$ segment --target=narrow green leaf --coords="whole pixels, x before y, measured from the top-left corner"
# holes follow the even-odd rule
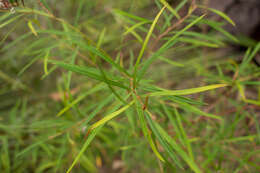
[[[243,61],[239,68],[239,72],[241,73],[245,68],[252,60],[260,49],[260,42],[258,42],[256,46],[254,48],[252,52],[251,53],[249,48],[248,50],[250,51],[247,51],[245,57],[244,56]]]
[[[210,85],[202,87],[196,88],[187,89],[181,90],[167,90],[155,92],[148,94],[150,96],[168,96],[173,95],[171,96],[182,95],[188,95],[197,93],[206,91],[222,87],[225,87],[229,85],[225,84],[216,84],[214,85]]]
[[[127,31],[128,29],[130,33],[142,44],[143,44],[143,40],[141,36],[136,32],[133,30],[129,30],[129,27],[125,26],[124,27]]]
[[[232,143],[234,143],[244,141],[250,141],[250,142],[255,140],[257,136],[258,135],[251,135],[249,136],[244,136],[232,138],[223,140],[223,142]]]
[[[202,111],[196,107],[183,102],[177,101],[175,99],[176,104],[177,102],[178,104],[183,110],[197,114],[203,116],[210,118],[216,119],[219,120],[224,120],[219,116],[217,116],[213,114],[207,113]]]
[[[245,93],[244,90],[244,85],[241,85],[241,84],[237,82],[236,85],[238,89],[240,95],[243,101],[247,100],[246,99]]]
[[[150,127],[151,127],[152,131],[155,135],[158,140],[164,149],[165,151],[170,157],[178,167],[183,168],[183,167],[177,156],[173,150],[172,146],[171,148],[170,146],[165,139],[162,134],[162,133],[159,132],[155,125],[156,121],[155,123],[151,118],[152,114],[150,113],[149,112],[147,116],[146,114],[146,118],[148,122]],[[146,112],[148,112],[147,110]]]
[[[166,0],[160,0],[160,1],[171,13],[175,15],[177,19],[180,19],[180,17],[176,10],[173,9]]]
[[[260,100],[259,100],[245,99],[245,102],[248,103],[253,104],[259,106],[260,106]]]
[[[73,168],[79,160],[80,158],[86,150],[99,131],[101,130],[102,126],[99,126],[99,127],[91,131],[89,135],[88,136],[88,137],[83,146],[78,154],[69,168],[66,173],[70,173]]]
[[[104,71],[101,64],[99,60],[96,60],[96,56],[94,56],[94,60],[97,62],[99,70],[100,70],[101,74],[103,77],[105,81],[105,82],[108,86],[108,87],[111,91],[122,103],[127,104],[124,100],[114,89],[109,82],[105,72]],[[101,46],[105,35],[106,29],[104,28],[101,33],[99,37],[99,39],[97,44],[97,48],[98,50]]]
[[[164,22],[167,27],[169,27],[173,24],[171,24],[171,20],[175,15],[171,13],[172,14],[167,15],[169,14],[164,11],[162,15],[164,16],[164,21],[166,22]],[[159,1],[161,0],[155,0],[155,2],[157,6],[158,9],[162,9],[164,5]],[[161,34],[163,32],[165,28],[161,27],[159,29]]]
[[[114,81],[110,80],[106,80],[96,72],[87,67],[81,67],[76,65],[64,63],[59,61],[49,60],[49,62],[54,64],[67,70],[87,76],[93,79],[95,79],[99,81],[106,82],[106,81],[110,83],[112,85],[120,87],[121,88],[128,89],[130,89],[119,82]]]
[[[66,90],[69,91],[70,91],[71,79],[72,75],[72,71],[69,71],[67,75]],[[75,64],[76,58],[78,54],[79,48],[77,47],[74,51],[70,58],[71,59],[70,63],[73,64]]]
[[[144,114],[141,106],[136,97],[135,95],[134,97],[136,104],[135,103],[136,107],[136,111],[137,111],[140,123],[144,136],[146,137],[152,150],[153,151],[157,158],[163,162],[165,162],[164,158],[161,155],[158,151],[155,144],[154,145],[154,141],[153,141],[150,133],[144,118]]]
[[[77,10],[76,16],[74,22],[75,20],[74,25],[77,25],[80,18],[81,14],[83,10],[82,10],[84,6],[83,4],[85,4],[83,3],[87,1],[84,0],[80,0],[79,3]]]
[[[215,29],[217,31],[218,31],[224,35],[229,39],[236,43],[239,43],[239,40],[237,38],[227,31],[220,26],[215,23],[215,22],[207,20],[205,20],[201,22],[204,23]]]
[[[67,111],[76,104],[83,100],[83,99],[89,95],[98,91],[104,88],[104,85],[98,84],[100,85],[98,85],[94,87],[90,90],[87,92],[81,95],[69,104],[59,112],[56,116],[58,117],[65,113]]]
[[[197,173],[201,173],[202,172],[195,162],[190,158],[187,154],[177,143],[177,142],[172,139],[168,134],[157,122],[153,122],[149,116],[146,117],[151,120],[149,121],[152,123],[153,123],[155,128],[157,129],[158,133],[160,133],[164,140],[166,140],[171,146],[179,155],[189,166],[193,171]],[[148,114],[150,114],[149,111]]]
[[[44,139],[38,139],[36,140],[37,142],[29,146],[17,154],[15,157],[19,157],[30,151],[36,147],[37,147],[50,139],[46,138]]]
[[[0,23],[0,28],[2,28],[11,23],[23,16],[23,14],[19,15],[8,20],[1,24]]]
[[[228,16],[224,13],[218,10],[212,8],[208,8],[203,6],[200,6],[198,7],[206,9],[220,16],[232,25],[235,26],[236,25],[234,21]]]
[[[42,55],[38,55],[40,56],[37,56],[34,58],[27,64],[19,71],[18,76],[20,76],[34,63],[39,59],[43,56]]]
[[[48,61],[50,52],[49,48],[46,52],[45,56],[44,57],[44,71],[45,75],[48,75]]]
[[[244,81],[239,83],[243,84],[241,85],[260,85],[260,81]]]
[[[212,42],[218,45],[218,46],[222,46],[226,44],[223,42],[216,36],[202,33],[198,33],[193,31],[186,31],[181,34],[183,35],[193,37],[194,37],[198,39]],[[175,33],[177,32],[172,32]]]
[[[11,13],[4,13],[6,14],[2,14],[0,17],[0,22],[4,21],[6,19],[12,15]]]
[[[166,28],[170,26],[170,25],[167,24],[170,23],[170,22],[175,15],[173,14],[172,14],[166,19],[165,23],[162,28],[162,31],[165,31]],[[178,14],[178,11],[190,0],[183,0],[181,1],[180,2],[176,7],[175,10]]]
[[[159,56],[159,59],[165,62],[174,66],[180,67],[184,67],[184,65],[180,63],[173,61],[167,58],[165,58],[161,56]]]
[[[6,173],[11,173],[11,167],[12,169],[11,161],[11,157],[10,159],[11,154],[9,150],[10,147],[8,143],[8,138],[4,137],[1,140],[1,148],[0,152],[1,166],[1,170]]]
[[[165,104],[162,104],[162,107],[164,112],[167,116],[170,121],[170,122],[174,129],[175,133],[177,137],[180,141],[180,143],[184,146],[185,146],[185,142],[183,138],[181,130],[178,124],[177,123],[176,118],[172,115],[174,115]]]
[[[115,89],[114,91],[114,89],[111,85],[103,69],[100,64],[98,64],[99,68],[104,79],[106,84],[108,85],[108,87],[113,94],[114,94],[117,99],[126,105],[127,103],[116,91]]]
[[[183,30],[177,32],[173,37],[161,46],[159,50],[158,50],[144,63],[143,67],[139,70],[138,71],[138,81],[141,80],[141,79],[145,73],[152,62],[157,58],[164,52],[175,44],[177,43],[177,38],[181,35],[187,30],[197,23],[201,20],[202,20],[205,15],[202,15],[194,20],[188,25],[182,29]]]
[[[98,128],[98,127],[103,125],[104,124],[117,116],[123,112],[131,106],[134,102],[135,101],[131,101],[130,103],[117,111],[114,112],[106,116],[102,119],[90,126],[91,131],[92,130]]]
[[[178,126],[182,135],[182,137],[186,146],[187,150],[189,154],[189,156],[194,162],[194,157],[191,145],[190,143],[191,143],[188,137],[187,136],[187,135],[182,124],[181,117],[177,109],[175,107],[174,111],[176,118]]]
[[[126,29],[126,30],[123,34],[123,35],[127,35],[127,34],[132,32],[137,28],[145,24],[151,23],[151,21],[143,21],[141,22],[140,22],[136,24],[131,27]]]
[[[208,42],[199,40],[192,38],[185,37],[181,37],[177,39],[181,42],[188,43],[198,46],[201,46],[214,48],[218,48],[220,46],[217,44]]]
[[[158,22],[159,18],[164,10],[165,8],[166,7],[162,8],[155,18],[151,26],[143,43],[142,47],[140,51],[135,65],[134,72],[134,85],[136,81],[136,76],[139,64],[143,56],[143,55],[148,43],[154,29],[157,22]]]
[[[134,15],[120,10],[118,9],[113,9],[113,11],[116,15],[117,14],[128,17],[132,19],[137,20],[142,22],[146,21],[146,22],[150,21],[150,20],[137,16]]]
[[[72,40],[72,42],[78,45],[84,49],[85,49],[97,56],[98,56],[103,59],[107,62],[111,64],[112,66],[116,68],[121,72],[125,74],[130,77],[132,76],[123,68],[118,64],[111,58],[103,52],[97,49],[97,48],[79,41],[77,40]]]
[[[97,107],[95,107],[95,109],[89,114],[87,118],[82,125],[88,125],[89,123],[97,114],[99,112],[109,103],[114,99],[114,97],[112,93],[111,95],[110,95],[105,99],[103,101],[99,102]],[[114,107],[115,109],[118,107]]]
[[[38,36],[38,34],[36,30],[33,25],[31,20],[29,20],[27,24],[28,24],[28,26],[32,33],[36,36]]]

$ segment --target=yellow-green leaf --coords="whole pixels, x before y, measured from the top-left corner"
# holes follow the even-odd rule
[[[45,55],[44,60],[44,72],[46,76],[48,73],[48,61],[50,50],[48,49]]]
[[[150,93],[149,96],[159,96],[176,95],[186,95],[193,94],[206,91],[209,90],[210,90],[222,87],[229,86],[226,84],[216,84],[214,85],[210,85],[202,87],[188,89],[178,90],[166,90]]]
[[[123,112],[131,106],[134,102],[133,100],[132,102],[131,102],[127,105],[117,111],[114,112],[106,116],[102,119],[98,121],[92,125],[91,125],[90,129],[92,130],[95,129],[100,126],[104,124],[110,120],[114,118],[119,115],[119,114]]]
[[[218,10],[212,8],[208,8],[203,6],[200,6],[200,8],[203,8],[208,10],[220,16],[228,22],[234,26],[236,25],[234,21],[228,16],[224,13]]]
[[[135,29],[145,24],[150,23],[152,22],[150,21],[144,21],[140,22],[136,24],[131,27],[126,29],[126,30],[123,34],[123,35],[127,35],[128,33],[132,33]]]
[[[28,26],[32,33],[36,36],[38,36],[38,34],[33,25],[31,20],[29,21],[28,22]]]
[[[150,28],[144,41],[141,49],[136,62],[134,72],[134,82],[137,82],[135,81],[138,67],[141,60],[143,56],[145,50],[152,34],[156,24],[157,24],[157,23],[159,19],[159,18],[163,12],[165,8],[164,6],[157,15],[154,20]]]
[[[180,19],[180,17],[176,10],[173,9],[166,0],[160,0],[161,3],[165,6],[166,6],[167,9],[177,17],[177,19]]]

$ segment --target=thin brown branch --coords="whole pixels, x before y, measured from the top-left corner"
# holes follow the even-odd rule
[[[43,8],[49,15],[55,18],[54,14],[49,11],[42,3],[40,0],[38,0],[38,2],[39,6]]]

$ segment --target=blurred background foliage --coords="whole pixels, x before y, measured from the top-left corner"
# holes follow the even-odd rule
[[[131,85],[127,76],[114,65],[96,57],[102,53],[128,72],[132,74],[138,55],[153,21],[164,5],[158,0],[95,0],[85,0],[41,1],[25,0],[25,7],[15,7],[16,12],[12,14],[5,10],[1,10],[0,17],[0,164],[0,172],[6,173],[17,172],[66,172],[77,157],[79,152],[84,151],[71,172],[194,172],[196,164],[200,172],[248,172],[255,173],[259,171],[260,109],[260,67],[254,62],[259,56],[260,43],[255,38],[229,31],[232,21],[222,13],[204,9],[205,1],[174,0],[167,2],[182,16],[178,20],[167,7],[162,14],[155,27],[140,66],[149,65],[147,72],[140,80],[137,90],[142,96],[147,93],[166,92],[165,89],[172,90],[192,88],[214,84],[226,84],[230,86],[202,93],[195,93],[187,97],[166,95],[165,97],[151,97],[146,105],[152,113],[150,117],[144,110],[150,128],[145,132],[141,119],[142,113],[138,112],[138,104],[125,111],[121,116],[109,121],[100,129],[87,149],[83,151],[90,125],[124,106],[123,99],[130,103],[129,96]],[[174,152],[168,152],[160,137],[153,128],[153,122],[160,124],[167,133],[189,157],[186,161],[178,150],[167,143]],[[152,55],[177,33],[196,20],[199,21],[177,38],[174,46],[170,46],[161,54],[152,59]],[[158,151],[166,161],[160,161],[160,157],[151,147],[150,136]],[[88,45],[100,48],[100,52],[91,51]],[[110,87],[108,80],[116,81],[118,86]],[[188,14],[195,3],[198,5],[192,14]],[[97,80],[89,73],[103,76]],[[169,32],[163,35],[173,24],[177,25]],[[203,19],[197,20],[203,13],[208,13]],[[67,65],[76,64],[86,70]],[[192,169],[187,160],[195,165]],[[217,115],[221,120],[211,118]],[[128,88],[127,93],[122,86]],[[157,40],[162,35],[161,39]]]

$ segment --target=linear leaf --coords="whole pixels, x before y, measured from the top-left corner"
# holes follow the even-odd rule
[[[104,88],[104,86],[100,84],[96,86],[87,92],[81,95],[76,99],[69,104],[59,112],[56,116],[58,116],[58,117],[65,113],[67,111],[76,104],[80,102],[82,100],[89,95],[98,91]]]
[[[207,113],[202,111],[198,108],[196,107],[183,102],[177,101],[175,99],[175,101],[182,109],[187,111],[190,112],[203,116],[210,118],[216,119],[219,120],[224,120],[219,116],[217,116],[213,114]]]
[[[176,10],[173,9],[166,0],[160,0],[161,3],[173,14],[178,18],[176,19],[180,19],[180,17]]]
[[[174,66],[180,67],[184,67],[184,65],[180,63],[176,62],[164,57],[160,56],[159,55],[159,59],[165,62]]]
[[[151,113],[148,113],[148,115],[146,115],[146,117],[150,127],[151,127],[152,131],[155,135],[158,140],[164,149],[165,151],[175,163],[178,167],[183,168],[182,165],[179,160],[175,153],[172,149],[173,149],[167,142],[163,136],[162,133],[159,132],[155,125],[156,122],[151,119]],[[147,110],[146,112],[148,112]]]
[[[38,36],[38,34],[34,26],[33,25],[31,19],[29,22],[28,20],[28,24],[27,22],[29,28],[34,35],[37,36]]]
[[[102,127],[101,125],[99,128],[95,129],[92,131],[90,133],[88,137],[83,146],[78,154],[69,168],[66,173],[70,173],[73,168],[79,160],[80,158],[86,150],[92,141],[95,137]]]
[[[138,114],[139,119],[142,130],[144,135],[147,139],[152,150],[158,159],[162,161],[163,162],[165,162],[164,158],[161,155],[158,151],[155,144],[154,143],[153,139],[152,141],[151,135],[148,128],[144,118],[144,113],[140,104],[137,100],[136,96],[133,98],[135,98],[136,106],[136,110]]]
[[[151,21],[144,21],[140,22],[136,24],[129,28],[127,28],[127,29],[123,34],[123,35],[127,35],[127,34],[132,32],[133,31],[137,28],[145,24],[151,23]]]
[[[148,94],[150,96],[167,96],[174,95],[172,96],[179,95],[187,95],[203,92],[209,90],[215,89],[217,88],[229,86],[226,84],[216,84],[214,85],[210,85],[202,87],[188,89],[178,90],[167,90],[155,92]]]
[[[200,6],[200,7],[208,10],[220,16],[232,25],[235,26],[236,25],[234,21],[228,16],[224,13],[218,10],[212,8],[208,8],[203,6]]]
[[[149,119],[150,119],[150,122],[153,123],[154,127],[158,132],[159,133],[160,133],[164,140],[166,140],[171,146],[179,155],[190,167],[193,171],[197,173],[201,173],[202,172],[195,162],[190,158],[187,154],[177,143],[177,142],[172,139],[168,134],[157,122],[153,122],[149,116],[145,116]],[[150,114],[149,112],[148,114]]]
[[[135,66],[134,77],[134,82],[136,79],[136,75],[139,64],[143,56],[143,55],[148,43],[154,29],[157,22],[158,22],[159,18],[164,10],[165,8],[166,7],[162,8],[155,18],[152,24],[146,37],[144,41],[141,49],[138,56]]]
[[[123,68],[118,64],[111,58],[107,55],[101,51],[97,49],[97,48],[78,41],[79,40],[70,40],[74,43],[87,50],[95,55],[96,55],[103,59],[107,62],[111,64],[112,66],[116,68],[121,72],[127,75],[127,76],[131,77],[131,75]]]
[[[102,119],[90,126],[91,131],[92,130],[95,129],[100,126],[104,124],[117,116],[121,113],[123,112],[131,106],[134,102],[133,100],[132,102],[131,102],[127,105],[117,111],[114,112],[106,116]]]
[[[99,60],[96,60],[96,56],[94,56],[94,59],[98,65],[99,71],[100,69],[101,74],[105,81],[105,82],[108,86],[108,87],[111,91],[122,103],[127,104],[124,100],[114,89],[109,82],[105,72],[104,71],[101,64]],[[104,39],[105,34],[106,30],[105,28],[104,28],[99,37],[99,39],[97,44],[97,48],[98,50],[101,46]]]
[[[150,20],[137,16],[134,15],[120,10],[118,9],[114,9],[113,12],[120,15],[125,16],[129,18],[143,22],[146,21],[146,22],[149,21],[150,21]]]
[[[7,25],[13,22],[23,16],[23,14],[19,15],[10,19],[5,22],[1,24],[0,23],[0,28],[2,28]]]
[[[201,46],[214,48],[218,48],[220,46],[217,44],[208,42],[199,40],[192,38],[185,37],[181,37],[177,39],[181,42],[188,43],[198,46]]]
[[[240,68],[239,70],[240,72],[243,71],[246,66],[250,63],[257,53],[258,51],[259,53],[260,47],[260,42],[258,42],[256,46],[254,48],[250,54],[250,49],[248,49],[248,51],[246,53],[245,58],[244,56],[243,61],[239,68]]]
[[[220,26],[216,24],[217,23],[212,21],[206,20],[202,21],[202,23],[204,23],[208,25],[218,31],[224,35],[228,38],[236,43],[239,43],[239,40],[237,38],[227,31]]]
[[[180,31],[177,32],[172,38],[162,45],[160,49],[158,50],[144,63],[142,68],[138,71],[138,81],[141,80],[141,79],[145,73],[152,62],[157,58],[164,52],[175,44],[177,43],[177,38],[181,35],[187,30],[197,23],[201,20],[202,20],[205,15],[203,15],[194,20]]]
[[[123,85],[119,82],[114,81],[110,80],[105,80],[101,75],[94,71],[89,69],[88,67],[81,67],[76,65],[64,63],[59,61],[49,60],[49,62],[54,64],[67,70],[87,76],[93,79],[95,79],[99,81],[106,82],[106,81],[110,83],[112,85],[117,86],[121,88],[127,89],[129,88]]]

